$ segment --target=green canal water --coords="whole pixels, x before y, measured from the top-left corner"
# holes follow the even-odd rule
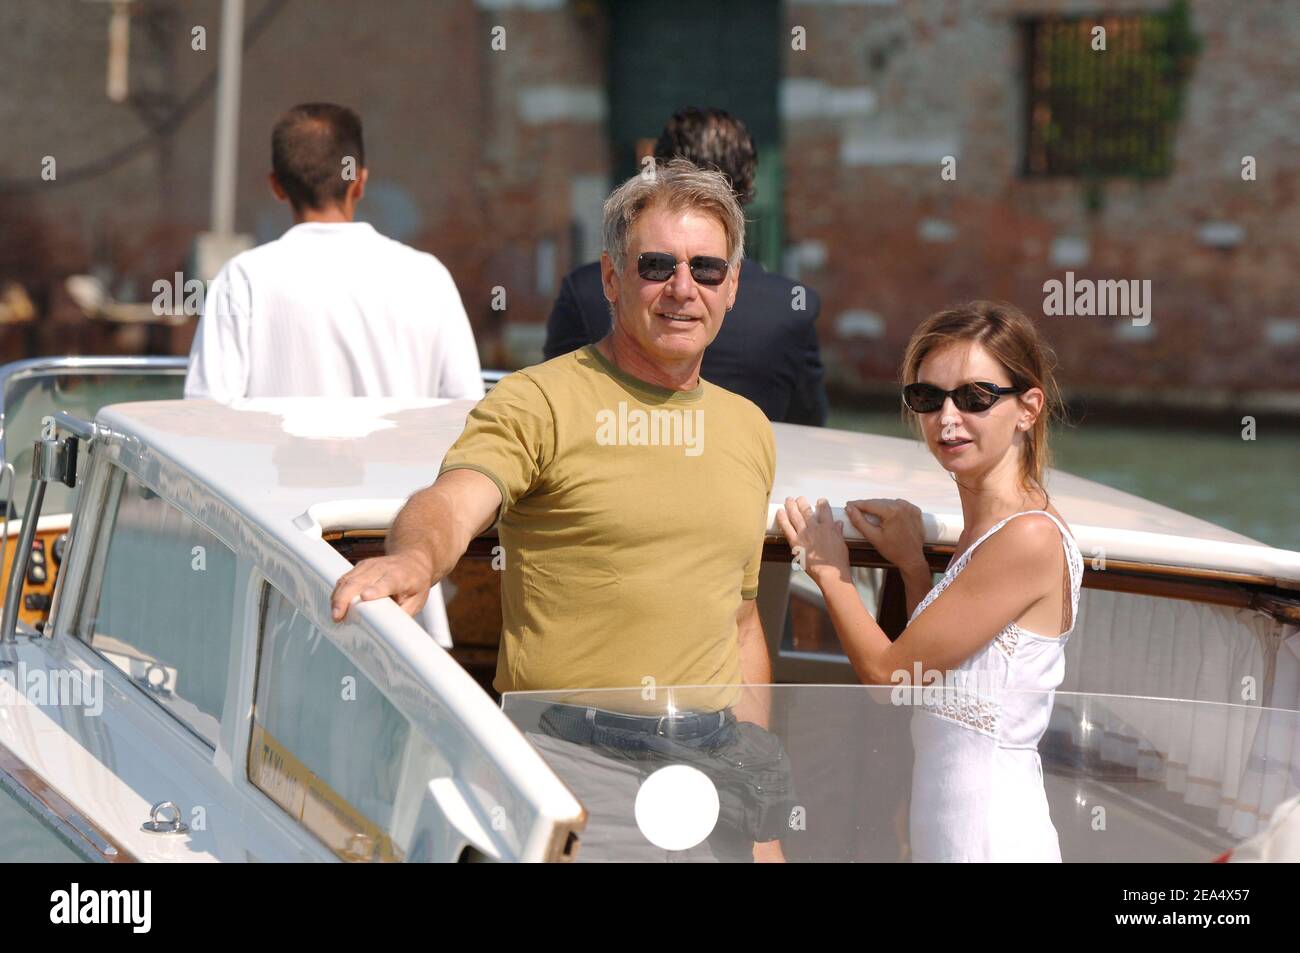
[[[1240,426],[1217,429],[1162,429],[1086,422],[1054,429],[1051,438],[1057,469],[1102,483],[1201,518],[1281,549],[1300,550],[1300,424],[1263,421],[1257,427],[1255,440],[1242,440]],[[897,413],[832,408],[829,427],[892,436],[912,436]]]

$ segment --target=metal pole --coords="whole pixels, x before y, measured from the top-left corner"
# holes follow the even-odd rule
[[[25,510],[22,529],[10,572],[0,625],[0,644],[13,644],[16,640],[16,627],[24,580],[46,486],[45,479],[40,474],[34,473]]]
[[[244,0],[223,0],[215,114],[212,205],[212,232],[222,236],[230,236],[234,230],[235,195],[243,31]]]
[[[130,37],[130,12],[126,2],[114,0],[109,27],[109,46],[107,72],[106,94],[110,101],[117,103],[125,102],[129,94],[128,78]]]

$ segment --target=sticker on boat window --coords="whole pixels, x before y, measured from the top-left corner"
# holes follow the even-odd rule
[[[353,862],[402,862],[402,853],[383,830],[349,803],[309,769],[260,725],[255,724],[250,746],[248,768],[250,781],[304,827],[317,837],[342,860]]]

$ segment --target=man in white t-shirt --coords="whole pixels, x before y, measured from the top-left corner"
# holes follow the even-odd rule
[[[227,401],[242,397],[293,396],[354,396],[480,398],[484,394],[478,355],[468,318],[450,272],[433,256],[384,237],[369,224],[352,220],[367,183],[360,119],[349,109],[329,104],[305,104],[289,110],[273,128],[270,185],[277,197],[291,205],[294,224],[281,238],[231,258],[211,283],[193,345],[184,395]]]
[[[294,225],[279,239],[237,255],[222,268],[209,287],[192,348],[184,396],[229,402],[246,397],[297,396],[429,397],[479,399],[484,395],[478,352],[465,309],[450,273],[435,257],[380,235],[370,224],[352,220],[368,180],[360,119],[354,111],[330,103],[296,105],[277,121],[272,134],[271,191],[292,207]],[[422,616],[426,627],[442,645],[450,645],[445,609],[436,587]]]

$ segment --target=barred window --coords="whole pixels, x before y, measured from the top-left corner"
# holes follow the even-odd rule
[[[1191,28],[1187,4],[1179,1],[1164,12],[1150,14],[1050,17],[1023,20],[1027,57],[1027,129],[1024,173],[1031,176],[1128,177],[1148,178],[1168,175],[1172,171],[1174,135],[1186,80],[1200,43]],[[1104,28],[1105,49],[1098,49],[1096,27]]]

